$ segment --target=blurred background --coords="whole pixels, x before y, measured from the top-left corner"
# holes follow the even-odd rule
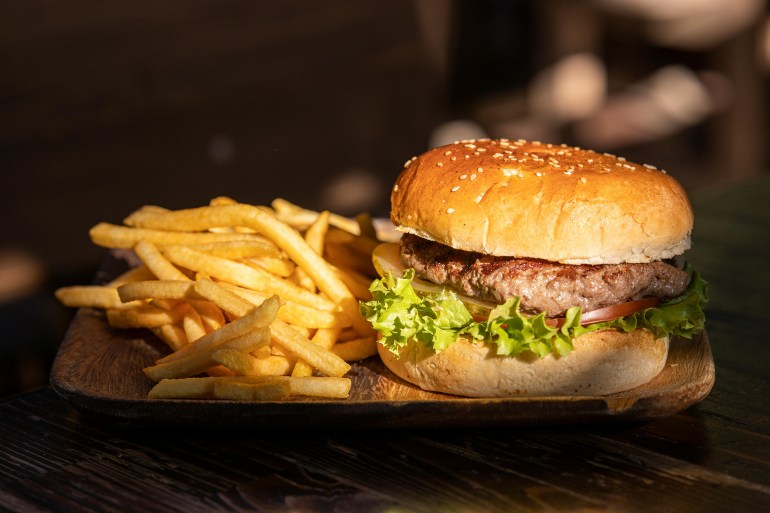
[[[47,384],[48,368],[73,313],[59,306],[51,295],[57,286],[90,283],[106,251],[89,243],[88,228],[100,221],[118,222],[144,203],[176,208],[199,206],[218,194],[261,205],[278,196],[310,208],[387,216],[390,186],[406,160],[430,147],[468,137],[509,137],[579,145],[665,168],[692,193],[767,172],[768,84],[770,69],[770,16],[765,0],[387,0],[176,1],[154,2],[6,0],[0,8],[0,396]]]

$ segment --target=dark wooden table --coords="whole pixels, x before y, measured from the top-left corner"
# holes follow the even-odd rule
[[[483,429],[379,430],[316,430],[310,417],[306,430],[257,430],[133,429],[95,422],[79,414],[48,388],[24,394],[0,403],[0,511],[232,511],[355,512],[482,511],[743,512],[770,511],[770,356],[768,297],[770,289],[770,178],[710,190],[695,196],[696,228],[690,260],[711,284],[707,326],[716,364],[716,385],[704,402],[677,415],[642,424],[554,426]]]

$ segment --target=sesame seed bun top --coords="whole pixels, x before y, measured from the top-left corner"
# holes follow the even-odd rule
[[[573,147],[535,142],[484,139],[463,141],[433,149],[408,161],[396,181],[391,194],[391,219],[398,229],[459,249],[499,256],[530,257],[571,264],[643,263],[672,257],[690,248],[693,213],[685,192],[675,179],[652,166],[631,163],[622,158]]]

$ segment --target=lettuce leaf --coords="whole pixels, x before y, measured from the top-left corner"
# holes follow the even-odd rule
[[[707,301],[707,283],[687,265],[685,269],[690,275],[690,283],[684,294],[669,301],[622,318],[584,326],[580,326],[581,308],[573,307],[566,312],[564,324],[560,327],[549,327],[544,313],[528,317],[519,311],[520,298],[512,298],[492,310],[485,321],[475,321],[465,305],[451,289],[444,289],[438,294],[418,295],[411,284],[414,277],[414,269],[406,269],[400,278],[388,272],[382,279],[374,281],[370,288],[372,299],[359,305],[361,313],[381,335],[380,343],[396,355],[409,339],[414,339],[439,352],[463,335],[479,341],[492,341],[497,347],[496,354],[513,356],[526,352],[531,352],[542,358],[550,354],[565,355],[573,349],[572,340],[585,333],[605,329],[615,329],[628,332],[638,328],[648,329],[659,338],[667,335],[691,338],[704,328],[705,316],[703,309]]]

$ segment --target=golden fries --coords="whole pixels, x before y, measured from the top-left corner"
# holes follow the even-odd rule
[[[170,361],[159,363],[144,369],[145,374],[151,379],[156,382],[162,379],[188,377],[199,374],[220,363],[214,359],[214,354],[223,349],[250,352],[268,343],[270,339],[269,328],[260,328],[224,342],[218,346],[204,349]]]
[[[56,298],[65,306],[78,308],[83,307],[88,307],[108,309],[126,309],[138,306],[139,303],[133,303],[123,302],[119,295],[117,288],[110,286],[71,286],[69,287],[62,287],[55,291]]]
[[[147,396],[154,399],[218,399],[242,401],[279,401],[295,397],[344,398],[350,395],[351,379],[343,377],[352,368],[349,363],[376,354],[372,328],[358,312],[358,299],[368,299],[374,228],[369,215],[360,215],[354,220],[328,212],[313,212],[277,198],[269,207],[243,204],[226,197],[216,197],[200,208],[171,210],[155,206],[141,206],[125,218],[125,226],[99,222],[89,232],[94,245],[133,250],[141,263],[105,285],[64,287],[56,291],[57,299],[67,306],[102,308],[112,328],[147,328],[166,344],[171,352],[142,370],[155,384]]]
[[[140,240],[146,240],[157,244],[180,245],[191,245],[233,241],[265,241],[263,237],[251,234],[229,233],[197,232],[193,233],[139,229],[115,225],[107,223],[99,223],[88,232],[92,241],[95,245],[111,248],[132,249]]]
[[[319,213],[298,206],[282,198],[276,198],[271,204],[278,218],[290,225],[297,228],[303,229],[314,223]],[[354,234],[358,234],[360,229],[359,222],[336,214],[330,214],[329,219],[329,224],[337,227]]]

